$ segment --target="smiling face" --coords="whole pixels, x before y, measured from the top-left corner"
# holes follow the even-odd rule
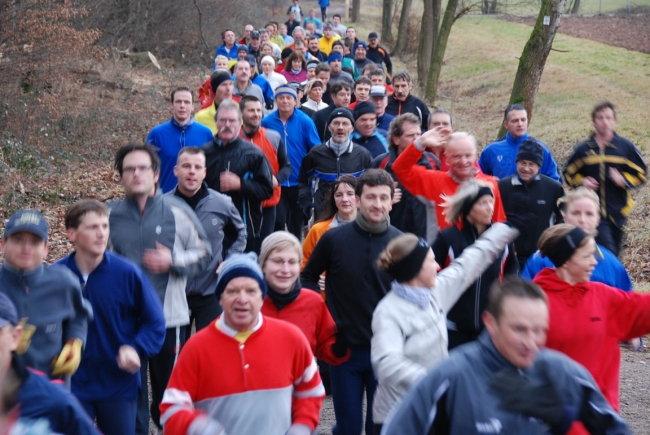
[[[238,277],[231,280],[227,285],[220,297],[220,304],[223,309],[224,320],[228,326],[240,332],[251,331],[257,323],[259,314],[263,303],[262,292],[257,281],[255,279],[247,277]]]
[[[589,237],[589,238],[586,244],[576,250],[570,259],[564,264],[561,267],[569,278],[571,282],[578,283],[588,282],[597,263],[595,256],[597,247],[593,238]]]
[[[243,125],[250,129],[255,130],[260,126],[263,114],[261,102],[257,101],[250,101],[246,102],[242,112],[242,121]]]
[[[524,183],[528,183],[534,179],[537,175],[539,173],[540,167],[537,163],[527,160],[519,160],[516,162],[517,172],[519,177]]]
[[[200,189],[206,175],[205,157],[202,153],[192,154],[186,152],[179,156],[177,164],[174,168],[174,174],[178,179],[178,190],[184,195],[190,197],[197,193]]]
[[[355,55],[357,60],[364,60],[366,57],[366,49],[362,46],[364,45],[359,45],[355,50]]]
[[[451,174],[458,179],[463,181],[469,178],[474,172],[476,160],[476,149],[475,145],[469,137],[459,137],[457,138],[453,138],[448,144],[445,153],[448,165],[449,165]]]
[[[270,288],[281,294],[285,294],[291,291],[300,274],[301,259],[297,251],[292,247],[288,247],[283,249],[277,249],[271,252],[264,264],[262,268],[266,282]]]
[[[381,224],[387,220],[392,207],[391,187],[385,185],[373,186],[364,185],[361,196],[356,197],[357,208],[361,214],[369,224],[376,226]]]

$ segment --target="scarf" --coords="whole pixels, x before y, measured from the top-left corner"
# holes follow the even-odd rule
[[[327,147],[334,151],[337,156],[340,156],[348,150],[350,143],[349,139],[346,143],[341,144],[334,142],[332,138],[327,141]]]
[[[352,222],[352,220],[344,220],[340,217],[338,213],[337,213],[332,221],[330,225],[330,229],[338,227],[348,223]]]
[[[423,310],[432,304],[432,294],[430,288],[414,287],[395,281],[391,282],[391,290],[398,296],[414,304]]]
[[[288,293],[284,294],[279,293],[272,289],[272,287],[268,286],[268,295],[275,306],[280,310],[287,306],[296,300],[300,293],[301,289],[300,279],[298,278],[293,287]]]
[[[362,230],[372,234],[380,234],[385,232],[389,229],[390,225],[390,218],[391,217],[387,216],[386,220],[378,225],[372,225],[363,217],[362,213],[358,212],[355,221],[359,226]]]
[[[299,75],[301,73],[302,69],[303,68],[301,68],[297,70],[296,70],[292,68],[291,69],[291,73],[295,75]]]

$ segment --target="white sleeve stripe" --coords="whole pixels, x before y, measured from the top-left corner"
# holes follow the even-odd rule
[[[439,386],[434,395],[434,401],[431,408],[429,413],[429,417],[426,428],[429,429],[435,420],[438,406],[438,402],[447,391],[450,387],[450,383],[448,379],[444,379],[446,380]]]
[[[310,365],[306,368],[301,377],[300,377],[294,382],[294,386],[296,386],[302,383],[310,382],[318,371],[318,367],[316,362],[313,358],[312,361]]]
[[[171,407],[160,417],[160,424],[164,427],[166,423],[166,421],[174,415],[179,412],[185,411],[192,412],[194,408],[189,408],[185,406],[179,405]]]
[[[318,385],[318,386],[306,391],[294,391],[293,396],[297,398],[317,397],[321,397],[325,394],[325,390],[322,384],[322,383]]]

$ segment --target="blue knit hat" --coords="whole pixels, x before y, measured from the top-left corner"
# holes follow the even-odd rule
[[[276,100],[278,96],[285,94],[290,95],[295,99],[297,100],[297,94],[296,90],[292,87],[288,85],[282,85],[277,87],[275,91],[275,94]]]
[[[359,41],[354,45],[353,50],[356,51],[359,46],[362,46],[366,51],[367,49],[367,44],[363,41]]]
[[[230,281],[239,277],[248,277],[257,281],[262,292],[262,299],[267,295],[267,287],[263,273],[257,261],[257,255],[253,253],[235,255],[223,262],[216,285],[215,294],[218,300]]]

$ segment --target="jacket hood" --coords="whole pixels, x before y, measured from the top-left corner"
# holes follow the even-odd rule
[[[545,293],[560,295],[570,305],[574,305],[580,301],[589,289],[589,282],[586,282],[573,285],[561,279],[554,268],[545,268],[534,278],[533,282],[537,284],[543,289]]]

